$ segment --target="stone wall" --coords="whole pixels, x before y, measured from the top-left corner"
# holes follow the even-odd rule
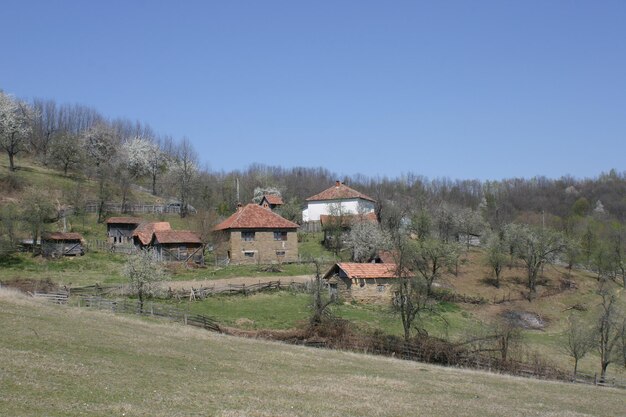
[[[349,302],[355,301],[360,303],[377,304],[389,304],[393,298],[395,279],[357,279],[341,278],[337,277],[337,291],[340,301]]]
[[[234,264],[254,264],[259,263],[268,264],[274,262],[294,262],[298,261],[298,250],[297,233],[295,230],[291,231],[287,231],[287,240],[274,240],[274,230],[254,230],[255,234],[253,241],[246,241],[242,240],[242,230],[232,230],[230,233],[229,249],[230,253],[230,262]],[[253,230],[245,230],[245,232]]]

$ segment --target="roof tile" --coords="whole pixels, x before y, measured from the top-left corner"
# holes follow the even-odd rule
[[[268,209],[256,204],[251,203],[241,208],[228,218],[214,227],[214,231],[233,229],[295,229],[299,227],[298,224],[292,222],[284,218]]]
[[[335,185],[317,194],[306,199],[306,201],[316,201],[331,200],[350,199],[358,198],[374,202],[376,201],[368,196],[353,189],[338,181]]]

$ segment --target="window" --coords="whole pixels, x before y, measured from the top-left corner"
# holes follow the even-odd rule
[[[274,240],[277,241],[286,241],[287,239],[287,232],[285,231],[274,231]]]
[[[285,251],[276,251],[276,256],[280,257],[284,257],[286,253]]]
[[[241,234],[241,239],[244,241],[254,241],[255,239],[255,232],[251,231],[242,231]]]
[[[255,254],[255,252],[253,251],[244,251],[244,256],[249,258],[253,258]]]

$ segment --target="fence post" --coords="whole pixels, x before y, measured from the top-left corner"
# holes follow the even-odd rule
[[[597,371],[594,375],[594,385],[597,385],[598,382],[597,377]]]
[[[184,317],[184,323],[185,325],[189,324],[187,322],[187,317],[188,317],[186,313],[185,312],[183,319]]]

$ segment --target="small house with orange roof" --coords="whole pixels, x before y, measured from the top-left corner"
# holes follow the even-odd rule
[[[317,194],[306,199],[307,206],[302,213],[302,218],[304,222],[316,222],[320,221],[320,216],[325,215],[331,215],[336,216],[339,214],[344,215],[374,213],[376,200],[362,193],[347,186],[339,181],[336,181],[335,185]]]
[[[268,207],[272,210],[283,205],[284,203],[281,196],[280,195],[270,194],[264,194],[259,204],[260,206],[264,207]]]
[[[393,286],[398,281],[398,277],[396,264],[392,263],[355,263],[343,262],[334,264],[323,277],[328,284],[330,293],[332,297],[336,297],[344,301],[355,301],[367,303],[386,303],[390,301],[394,295]]]
[[[218,241],[223,242],[215,247],[217,256],[223,259],[227,259],[229,263],[240,264],[268,263],[277,262],[294,262],[298,260],[297,224],[290,221],[271,211],[269,207],[265,207],[252,203],[245,206],[239,206],[235,213],[214,227],[213,231]]]

